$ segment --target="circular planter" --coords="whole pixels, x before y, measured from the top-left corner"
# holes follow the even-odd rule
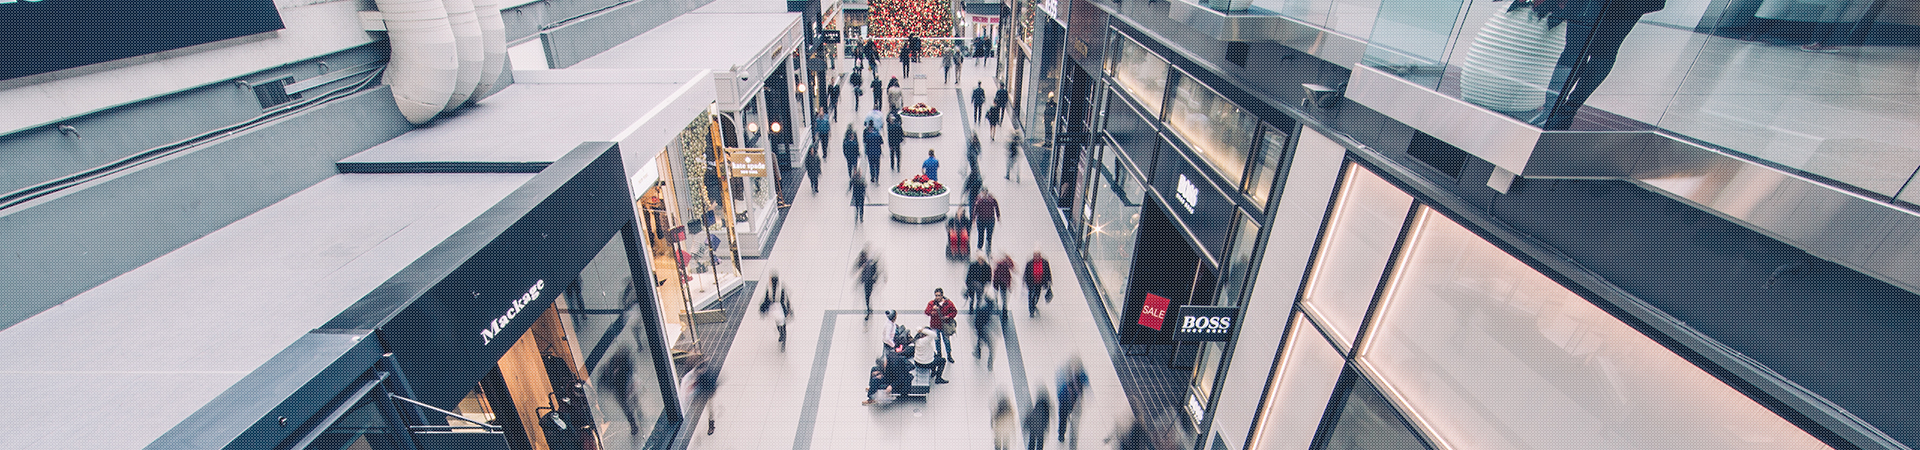
[[[925,197],[913,197],[905,196],[894,193],[890,186],[887,191],[889,196],[888,210],[893,219],[908,223],[925,223],[937,221],[944,219],[949,209],[948,201],[953,190],[949,189],[941,194]]]
[[[943,113],[937,113],[931,116],[917,116],[901,115],[902,127],[905,136],[919,138],[932,137],[940,135]]]

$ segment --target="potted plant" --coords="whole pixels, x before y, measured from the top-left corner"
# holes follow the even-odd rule
[[[936,109],[924,103],[916,103],[900,110],[901,123],[904,134],[909,137],[930,137],[939,135],[942,121],[942,113]]]
[[[910,223],[926,223],[944,219],[949,208],[950,190],[940,183],[922,174],[898,183],[888,191],[890,199],[888,205],[889,212],[894,219]]]

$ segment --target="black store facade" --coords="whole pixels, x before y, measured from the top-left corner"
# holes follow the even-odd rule
[[[483,449],[550,450],[656,446],[673,438],[681,415],[675,399],[672,363],[662,339],[659,311],[619,151],[614,142],[584,143],[554,162],[521,164],[399,163],[341,164],[342,177],[387,177],[494,176],[522,183],[342,312],[283,351],[149,446],[153,448],[391,449]]]
[[[1180,339],[1178,317],[1182,306],[1214,312],[1244,309],[1265,237],[1270,207],[1296,123],[1289,116],[1257,105],[1241,106],[1196,77],[1166,63],[1138,64],[1135,60],[1149,56],[1140,45],[1106,25],[1105,16],[1075,8],[1077,24],[1093,29],[1065,33],[1061,83],[1064,100],[1051,119],[1057,127],[1052,165],[1056,200],[1080,238],[1076,243],[1117,337],[1129,354],[1161,358],[1176,371],[1187,373],[1183,387],[1162,387],[1187,391],[1179,406],[1193,426],[1201,424],[1230,348],[1227,342]],[[1149,99],[1136,94],[1142,77],[1152,80],[1144,84],[1171,90],[1164,95],[1157,91]],[[1170,118],[1175,115],[1207,119],[1187,121]]]

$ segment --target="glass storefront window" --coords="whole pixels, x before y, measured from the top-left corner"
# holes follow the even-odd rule
[[[1390,183],[1355,163],[1349,163],[1319,248],[1312,271],[1303,290],[1302,308],[1320,320],[1344,347],[1353,343],[1385,269],[1413,199]],[[1300,145],[1339,145],[1315,133],[1305,133]]]
[[[1115,34],[1116,48],[1107,69],[1117,83],[1143,105],[1151,115],[1157,116],[1161,114],[1166,87],[1169,64],[1150,52],[1146,48],[1124,36]]]
[[[655,371],[653,344],[657,331],[648,328],[648,315],[656,311],[644,280],[635,280],[635,272],[628,262],[624,230],[614,237],[580,274],[576,290],[568,295],[564,313],[572,319],[574,344],[583,353],[580,357],[592,388],[589,394],[589,402],[606,448],[638,447],[643,444],[663,412],[667,396],[661,389],[662,375]]]
[[[1323,421],[1323,433],[1315,438],[1311,449],[1316,450],[1426,450],[1431,449],[1409,425],[1373,384],[1349,367],[1341,376],[1335,399],[1329,405]]]
[[[1166,116],[1166,122],[1193,150],[1229,180],[1238,183],[1242,178],[1257,125],[1256,119],[1183,72],[1176,80],[1174,95]]]
[[[1492,449],[1738,448],[1743,449],[1827,449],[1823,443],[1620,320],[1452,220],[1424,207],[1419,213],[1392,280],[1387,285],[1377,321],[1355,360],[1375,374],[1435,436],[1453,448]]]
[[[1307,319],[1305,315],[1296,312],[1277,363],[1263,409],[1253,437],[1254,450],[1307,450],[1310,445],[1345,363],[1344,358]]]
[[[1121,313],[1131,269],[1145,188],[1127,169],[1118,149],[1107,147],[1101,152],[1104,157],[1090,175],[1091,203],[1087,208],[1083,255],[1093,274],[1108,313],[1116,317]]]
[[[1251,170],[1244,185],[1245,193],[1259,205],[1266,205],[1268,197],[1277,182],[1273,179],[1281,174],[1279,166],[1284,158],[1286,149],[1287,134],[1271,126],[1264,126],[1257,153],[1259,161]]]

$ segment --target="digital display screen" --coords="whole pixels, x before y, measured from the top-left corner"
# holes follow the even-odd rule
[[[0,81],[282,29],[284,25],[272,0],[0,0]]]

